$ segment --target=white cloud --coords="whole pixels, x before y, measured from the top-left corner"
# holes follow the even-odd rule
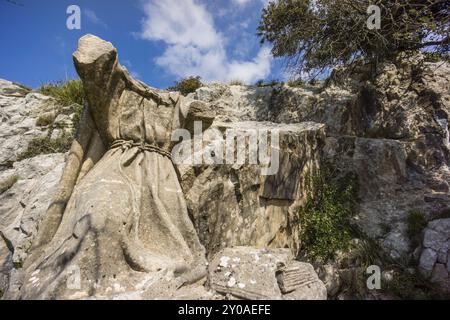
[[[141,38],[153,41],[163,41],[167,46],[165,52],[155,60],[157,64],[172,74],[181,77],[193,75],[198,75],[207,81],[218,80],[227,81],[231,79],[239,79],[249,83],[265,77],[269,74],[271,66],[271,56],[268,48],[262,48],[257,56],[249,61],[229,60],[226,49],[227,39],[215,29],[213,17],[204,5],[194,0],[168,0],[164,1],[150,0],[144,6],[146,17],[142,22]]]
[[[97,16],[95,12],[93,10],[86,8],[87,9],[83,9],[83,12],[86,17],[91,23],[99,25],[105,28],[107,28],[107,24]]]
[[[234,61],[230,63],[229,68],[229,79],[239,79],[245,82],[252,82],[259,79],[264,78],[270,73],[271,65],[271,53],[269,48],[265,47],[261,49],[258,55],[253,61],[249,62]]]
[[[253,0],[232,0],[232,2],[238,5],[241,5],[242,6],[247,4]]]
[[[264,7],[265,6],[272,0],[232,0],[233,3],[240,6],[245,6],[250,3],[254,1],[258,1],[263,3]]]

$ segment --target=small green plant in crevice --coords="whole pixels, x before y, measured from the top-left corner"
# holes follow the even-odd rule
[[[355,233],[358,237],[358,241],[352,244],[350,253],[348,259],[352,261],[353,264],[364,268],[365,269],[372,265],[385,265],[387,260],[389,260],[385,254],[378,241],[369,237],[360,230],[356,230]]]
[[[357,191],[357,182],[354,175],[350,174],[343,178],[339,179],[334,179],[329,169],[323,169],[321,173],[312,177],[312,189],[309,194],[306,203],[299,211],[299,221],[302,229],[300,236],[302,248],[308,259],[325,261],[334,257],[336,251],[348,251],[352,237],[352,231],[351,220],[354,214],[354,207]]]
[[[36,122],[36,126],[40,127],[44,127],[52,125],[55,119],[55,114],[54,114],[50,112],[48,113],[42,114],[37,118]]]
[[[370,295],[371,291],[365,286],[365,282],[368,276],[366,272],[367,268],[372,265],[380,266],[381,271],[391,271],[391,279],[389,280],[383,277],[381,281],[381,288],[379,292],[385,293],[400,299],[449,299],[449,294],[442,290],[438,285],[433,283],[427,278],[421,274],[417,267],[413,265],[409,257],[406,256],[394,259],[384,250],[378,241],[369,237],[359,230],[355,230],[355,234],[359,239],[356,243],[352,243],[351,249],[344,262],[344,267],[356,267],[357,273],[354,277],[365,281],[357,281],[350,283],[346,290],[353,296],[358,297],[363,299]]]
[[[417,267],[407,255],[394,259],[384,250],[378,241],[369,237],[358,229],[357,236],[360,239],[352,249],[351,254],[353,260],[360,266],[364,277],[367,278],[365,271],[369,265],[376,265],[380,267],[382,271],[392,271],[392,280],[382,279],[381,288],[381,292],[387,293],[401,299],[450,299],[449,294],[442,290],[438,285],[433,283],[419,271]]]
[[[283,86],[284,84],[285,83],[281,81],[276,79],[271,80],[267,82],[261,79],[262,80],[258,80],[255,84],[255,86],[260,87],[268,87]]]
[[[402,299],[411,300],[434,300],[449,299],[450,295],[440,288],[438,284],[433,283],[416,269],[412,268],[407,269],[403,268],[395,271],[391,281],[387,282],[385,288],[382,289],[385,291],[391,293]]]
[[[297,79],[295,80],[289,80],[287,83],[288,86],[291,87],[295,88],[296,87],[304,87],[305,85],[305,81],[301,79]]]
[[[74,136],[79,125],[84,104],[84,95],[85,97],[83,86],[81,80],[69,80],[67,81],[59,81],[42,85],[37,91],[45,95],[53,97],[59,105],[54,114],[50,113],[39,116],[36,122],[37,126],[52,126],[55,119],[61,114],[72,115],[73,130],[72,134]]]
[[[203,86],[203,84],[200,76],[189,76],[191,77],[184,78],[180,80],[175,82],[174,86],[167,88],[167,90],[172,91],[178,91],[185,96],[196,91],[198,89]]]
[[[64,133],[64,130],[62,134],[56,138],[51,139],[50,135],[44,137],[40,137],[32,139],[30,142],[27,149],[19,155],[17,161],[19,161],[37,156],[38,155],[54,153],[62,153],[67,152],[70,148],[74,137],[70,134]]]
[[[16,175],[12,175],[1,181],[0,182],[0,194],[1,194],[8,190],[19,180],[19,176]]]
[[[408,214],[407,221],[407,234],[410,240],[413,247],[418,247],[416,246],[420,245],[421,239],[421,233],[426,226],[427,225],[427,221],[424,214],[422,212],[416,211],[412,211]]]
[[[434,63],[444,61],[449,60],[449,53],[439,52],[431,52],[423,51],[422,53],[426,62],[430,62]]]

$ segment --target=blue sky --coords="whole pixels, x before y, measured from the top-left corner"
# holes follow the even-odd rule
[[[92,0],[0,0],[0,29],[2,48],[0,52],[0,77],[36,88],[43,83],[77,77],[72,60],[72,54],[76,49],[78,37],[90,33],[112,42],[118,50],[121,63],[136,77],[155,87],[164,88],[173,84],[174,80],[190,75],[200,75],[205,81],[218,81],[241,80],[248,83],[253,83],[259,79],[278,79],[283,78],[282,62],[271,57],[269,47],[260,45],[256,32],[262,8],[268,1],[264,0]],[[81,30],[69,30],[66,26],[66,21],[69,16],[66,12],[68,6],[74,4],[81,8]]]

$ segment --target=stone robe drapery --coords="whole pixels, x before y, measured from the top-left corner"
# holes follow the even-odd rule
[[[41,226],[31,258],[26,262],[24,283],[21,290],[23,298],[84,298],[92,296],[100,297],[115,293],[128,292],[141,288],[146,275],[161,272],[185,279],[197,280],[206,272],[205,251],[189,218],[185,201],[175,169],[170,158],[172,131],[186,125],[190,118],[202,113],[202,105],[178,94],[159,91],[131,78],[126,70],[118,62],[116,50],[111,44],[91,35],[80,38],[78,50],[74,55],[75,65],[84,85],[88,105],[80,131],[71,151],[58,194]]]

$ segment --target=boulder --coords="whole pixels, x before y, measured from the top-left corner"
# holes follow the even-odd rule
[[[441,287],[450,292],[450,282],[449,278],[450,272],[450,218],[446,218],[442,219],[437,219],[429,222],[424,231],[424,236],[422,245],[424,249],[421,254],[419,266],[426,276],[431,276],[431,281],[438,283]]]
[[[327,295],[325,286],[319,279],[313,268],[310,264],[294,261],[288,249],[260,249],[249,247],[235,247],[233,248],[225,248],[216,254],[209,265],[209,285],[211,289],[223,295],[230,296],[241,299],[259,300],[264,299],[270,299],[325,300]]]

